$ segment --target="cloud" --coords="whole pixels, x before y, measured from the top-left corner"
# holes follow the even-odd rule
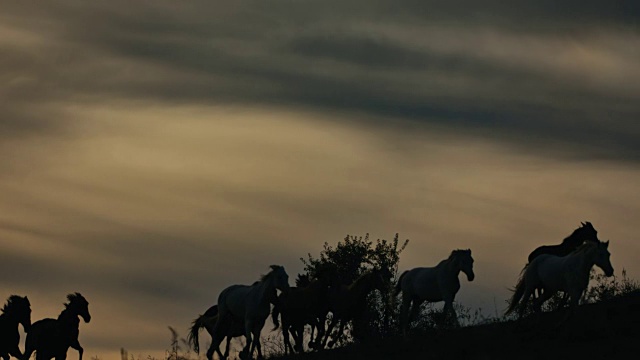
[[[264,5],[256,1],[233,7],[207,1],[179,7],[168,1],[118,7],[116,3],[79,6],[74,2],[60,3],[38,11],[28,11],[12,4],[14,15],[5,27],[10,30],[2,48],[11,80],[11,105],[4,109],[2,127],[19,133],[67,126],[61,118],[39,114],[25,119],[29,103],[82,102],[124,98],[188,104],[238,104],[306,108],[316,111],[345,111],[371,114],[365,121],[383,121],[393,126],[406,126],[414,121],[446,127],[454,132],[465,131],[545,156],[574,156],[636,161],[640,152],[634,140],[640,131],[632,119],[638,116],[639,73],[638,34],[630,24],[636,7],[630,1],[608,5],[581,2],[579,6],[565,7],[550,2],[506,8],[461,2],[443,7],[425,1],[411,2],[392,12],[387,2],[378,1],[359,7],[358,3],[312,2]],[[34,21],[46,13],[47,23]],[[342,8],[341,16],[334,16],[336,8]]]

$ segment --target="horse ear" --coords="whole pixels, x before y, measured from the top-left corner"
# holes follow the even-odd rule
[[[581,222],[582,227],[583,226],[585,226],[587,225],[583,222]]]
[[[608,248],[609,242],[609,241],[608,239],[605,243],[605,248]]]

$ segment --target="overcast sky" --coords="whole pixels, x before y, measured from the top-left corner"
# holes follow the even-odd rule
[[[592,221],[602,240],[610,239],[613,265],[618,275],[624,267],[632,278],[639,279],[637,226],[640,209],[640,6],[637,1],[509,1],[468,1],[294,0],[219,1],[60,1],[48,3],[4,1],[0,15],[0,276],[0,296],[29,295],[35,320],[59,314],[67,293],[79,291],[89,300],[93,321],[80,327],[86,357],[117,358],[121,346],[136,356],[161,356],[169,346],[168,324],[184,334],[192,319],[214,304],[221,289],[233,283],[252,283],[273,264],[283,264],[292,278],[303,269],[299,257],[318,254],[324,241],[334,244],[349,234],[391,239],[397,231],[411,242],[401,258],[400,269],[434,265],[456,248],[472,248],[477,279],[469,284],[463,276],[458,301],[465,306],[500,312],[530,251],[539,245],[558,243],[584,221]]]

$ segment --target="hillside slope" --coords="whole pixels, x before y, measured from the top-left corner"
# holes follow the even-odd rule
[[[449,330],[434,331],[412,336],[406,339],[398,337],[370,344],[355,344],[343,348],[283,357],[278,359],[312,360],[395,359],[591,359],[620,359],[637,358],[640,353],[640,291],[626,296],[599,303],[580,306],[571,320],[561,326],[557,326],[560,319],[564,316],[564,312],[545,313],[537,318],[489,324]]]

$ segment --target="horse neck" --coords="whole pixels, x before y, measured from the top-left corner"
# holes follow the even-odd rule
[[[18,316],[11,311],[8,311],[1,314],[0,315],[0,320],[4,320],[8,322],[9,324],[13,324],[15,323],[17,325],[19,321],[18,320]]]
[[[62,322],[74,325],[75,324],[79,324],[78,314],[74,311],[69,308],[65,308],[60,314],[57,319]]]
[[[576,264],[581,273],[585,273],[588,275],[592,267],[594,266],[595,262],[594,254],[595,250],[588,249],[586,250],[571,254],[567,258],[575,264]]]
[[[349,293],[352,294],[354,298],[360,298],[366,296],[372,289],[371,283],[369,279],[371,275],[364,275],[354,281],[348,288]]]
[[[570,248],[572,250],[579,246],[583,241],[580,236],[577,229],[572,234],[565,238],[560,245],[566,247]]]
[[[258,293],[258,297],[264,302],[269,302],[271,294],[272,294],[276,291],[276,287],[272,277],[267,276],[261,281],[260,281],[255,285]]]
[[[447,275],[457,278],[460,272],[460,268],[455,266],[456,262],[455,263],[455,258],[449,258],[442,261],[439,266],[443,266],[442,267]]]

